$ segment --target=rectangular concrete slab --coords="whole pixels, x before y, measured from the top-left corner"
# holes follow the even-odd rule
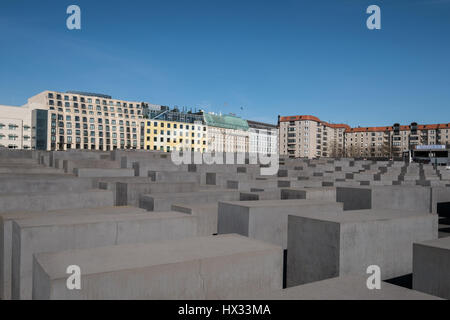
[[[440,297],[446,299],[450,299],[450,237],[446,237],[438,240],[424,241],[425,242],[414,243],[413,256],[413,289]]]
[[[218,203],[207,203],[205,204],[182,204],[178,205],[176,204],[172,205],[172,210],[177,212],[181,212],[186,214],[190,214],[197,217],[197,236],[207,236],[217,234],[218,216]]]
[[[347,211],[341,214],[330,214],[326,213],[297,216],[289,215],[288,222],[287,281],[288,287],[344,275],[356,275],[365,274],[368,266],[377,264],[381,269],[381,276],[383,280],[405,275],[412,272],[412,246],[414,242],[435,239],[437,238],[438,216],[427,212],[415,212],[400,210],[357,210],[353,211]]]
[[[236,235],[226,235],[223,236],[200,237],[157,243],[124,245],[39,254],[35,256],[33,271],[33,299],[230,299],[238,294],[249,293],[261,290],[271,290],[282,289],[282,248]],[[66,286],[67,274],[67,266],[77,264],[81,270],[81,290],[68,290]]]
[[[249,201],[233,201],[229,202],[223,201],[219,202],[218,217],[218,234],[235,233],[277,245],[287,249],[287,232],[288,214],[294,214],[296,215],[322,213],[321,212],[337,213],[342,212],[342,204],[338,202],[300,199],[301,200],[271,200]]]
[[[4,194],[0,195],[0,213],[3,213],[15,211],[39,211],[54,210],[72,208],[88,208],[106,206],[113,206],[113,195],[111,191],[93,189],[91,190],[87,189],[83,191],[71,192],[43,192],[23,194]]]
[[[12,271],[12,299],[30,299],[32,286],[32,256],[37,253],[44,252],[54,252],[72,249],[86,248],[131,243],[146,243],[165,240],[177,239],[196,236],[196,217],[176,212],[136,214],[130,213],[117,214],[72,216],[74,215],[44,217],[18,220],[13,222]]]
[[[135,173],[133,169],[125,169],[127,168],[119,169],[112,169],[92,168],[75,168],[73,171],[76,176],[81,177],[128,177],[135,176]]]
[[[36,218],[59,215],[75,215],[79,216],[84,215],[107,214],[138,213],[146,213],[146,210],[124,206],[122,207],[79,208],[61,210],[34,212],[26,211],[22,212],[20,211],[0,214],[0,299],[11,299],[12,257],[12,245],[13,221],[23,219]]]
[[[428,188],[420,186],[402,186],[381,186],[359,187],[337,187],[336,192],[337,202],[344,202],[344,210],[377,209],[390,209],[413,210],[432,212],[431,192],[431,188]]]
[[[239,192],[230,190],[200,190],[196,192],[170,193],[160,193],[141,195],[139,203],[139,207],[152,211],[168,211],[173,204],[188,204],[211,203],[216,203],[221,200],[239,200]]]
[[[434,296],[423,293],[398,286],[382,281],[380,289],[368,289],[367,284],[368,277],[360,276],[343,276],[329,279],[269,292],[259,293],[250,297],[243,297],[243,299],[274,300],[439,300],[439,298]]]

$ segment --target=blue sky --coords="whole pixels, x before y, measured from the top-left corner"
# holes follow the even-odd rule
[[[129,0],[125,1],[61,0],[0,0],[0,104],[23,105],[28,97],[47,89],[60,91],[75,90],[105,93],[117,98],[142,101],[172,106],[187,107],[225,113],[232,112],[249,119],[276,123],[278,115],[313,114],[326,121],[357,126],[405,124],[415,121],[422,123],[450,122],[450,0],[386,0],[382,1],[336,0],[239,0]],[[66,28],[66,8],[73,3],[79,5],[82,13],[82,30],[71,31]],[[366,8],[372,4],[381,6],[382,30],[369,31],[366,27]]]

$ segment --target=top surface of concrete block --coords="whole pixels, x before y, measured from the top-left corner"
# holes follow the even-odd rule
[[[307,212],[301,215],[305,217],[334,222],[341,223],[367,222],[372,221],[384,220],[399,219],[411,217],[426,216],[433,215],[427,212],[415,211],[400,210],[392,209],[367,209],[363,210],[358,210],[346,211],[343,213],[336,212],[336,213],[331,212],[309,213]]]
[[[37,260],[51,279],[59,279],[67,277],[66,266],[71,265],[73,261],[77,261],[83,271],[84,275],[139,268],[154,265],[161,265],[186,261],[246,253],[250,251],[281,250],[279,247],[236,235],[222,235],[224,236],[202,237],[194,237],[181,240],[167,241],[150,244],[143,244],[121,245],[88,249],[66,251],[55,253],[43,253],[37,255]]]
[[[434,240],[425,241],[417,243],[418,244],[422,246],[425,246],[437,248],[448,250],[450,250],[450,237],[446,237],[442,238]]]
[[[292,199],[287,200],[270,200],[248,201],[219,201],[222,203],[236,205],[244,207],[252,208],[269,207],[286,207],[291,206],[293,207],[305,205],[320,205],[330,203],[336,203],[334,202],[324,201],[320,200],[298,199]]]
[[[255,299],[270,300],[435,300],[440,298],[384,282],[381,283],[381,289],[369,290],[366,285],[367,277],[359,276],[342,276],[293,287],[281,290],[258,294]]]
[[[4,220],[33,218],[42,217],[61,214],[62,215],[72,215],[95,214],[118,214],[130,212],[137,213],[148,213],[148,210],[127,206],[115,207],[109,206],[111,207],[85,208],[64,209],[60,210],[36,211],[17,211],[5,213],[0,213],[0,218]]]
[[[143,209],[135,208],[138,210],[132,210],[128,213],[106,214],[78,215],[64,215],[60,216],[56,215],[24,219],[16,221],[17,225],[23,228],[31,227],[48,226],[83,224],[102,222],[113,222],[145,220],[154,219],[163,219],[186,217],[186,214],[174,212],[149,212]]]

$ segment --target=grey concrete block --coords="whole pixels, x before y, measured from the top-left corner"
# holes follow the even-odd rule
[[[413,242],[437,239],[438,219],[437,215],[426,212],[416,212],[400,210],[384,210],[365,210],[347,211],[340,214],[320,213],[297,216],[290,215],[288,219],[287,286],[293,286],[343,275],[357,275],[364,274],[368,266],[377,264],[381,269],[381,275],[383,280],[405,275],[412,272],[412,246]]]
[[[367,277],[361,276],[342,276],[279,290],[258,293],[247,297],[243,297],[243,299],[274,300],[438,300],[440,298],[405,288],[385,282],[381,282],[381,288],[369,290],[367,286],[367,279],[369,275]]]
[[[446,299],[450,299],[450,237],[442,238],[441,239],[414,243],[413,256],[413,289],[433,295]]]
[[[4,194],[0,195],[0,213],[16,211],[36,211],[55,210],[69,208],[84,208],[106,206],[113,206],[113,195],[111,191],[108,191],[92,189],[92,190],[73,192],[54,192],[48,193],[44,192],[24,194]]]
[[[12,299],[30,299],[32,291],[32,260],[33,254],[44,252],[55,252],[72,249],[91,248],[95,247],[131,243],[147,243],[159,241],[185,238],[197,235],[196,225],[196,217],[180,213],[174,212],[135,214],[132,209],[130,213],[117,214],[73,216],[57,216],[23,219],[13,222],[12,271]]]
[[[337,201],[344,203],[344,210],[375,209],[395,209],[431,212],[432,203],[431,202],[431,189],[429,188],[417,186],[379,186],[361,187],[363,186],[347,188],[345,187],[337,187],[336,193]]]
[[[115,190],[116,190],[116,200],[115,204],[120,206],[125,205],[139,206],[139,202],[140,196],[145,194],[162,193],[176,193],[191,192],[198,191],[199,187],[198,183],[192,182],[178,182],[174,183],[158,182],[117,182]]]
[[[197,217],[197,236],[208,236],[212,235],[217,234],[218,216],[218,203],[207,203],[205,204],[175,204],[170,208],[174,211],[192,215]]]
[[[227,202],[223,201],[219,202],[218,221],[218,234],[235,233],[255,239],[278,245],[286,249],[287,247],[287,226],[289,214],[303,215],[308,213],[313,214],[323,212],[331,212],[335,213],[342,212],[342,204],[334,202],[330,202],[315,200],[281,200],[275,201],[271,200],[264,201],[237,201]]]
[[[89,208],[80,208],[38,212],[28,211],[19,211],[0,214],[0,299],[11,299],[12,258],[12,244],[13,222],[23,219],[36,218],[51,216],[76,215],[76,216],[102,214],[119,214],[126,213],[131,211],[135,213],[146,213],[147,211],[143,209],[133,208],[123,206],[125,207],[111,207]]]
[[[130,177],[135,176],[134,170],[132,169],[112,169],[90,168],[75,168],[74,170],[74,174],[79,177]]]
[[[33,299],[230,299],[239,294],[250,293],[261,290],[273,290],[280,289],[282,285],[282,248],[234,235],[201,237],[150,244],[137,244],[40,254],[35,256],[33,271]],[[66,286],[66,267],[76,262],[81,269],[81,290],[68,290]]]
[[[162,193],[145,195],[141,195],[139,203],[139,207],[152,211],[168,211],[173,204],[191,204],[212,203],[216,203],[221,200],[239,200],[239,192],[230,190],[201,190],[197,192],[175,193]]]

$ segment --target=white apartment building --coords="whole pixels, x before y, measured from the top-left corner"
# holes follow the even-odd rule
[[[28,105],[32,110],[32,125],[35,129],[35,140],[33,147],[37,149],[48,150],[88,149],[93,150],[138,149],[144,149],[144,121],[143,117],[146,104],[142,102],[118,100],[107,95],[81,92],[68,92],[44,91],[28,99]]]
[[[323,157],[402,157],[403,153],[413,149],[418,145],[450,145],[450,123],[420,125],[414,122],[409,125],[401,125],[397,123],[392,126],[378,127],[362,127],[352,128],[344,124],[330,124],[310,115],[279,117],[279,130],[280,154],[292,157],[304,157],[308,158]]]
[[[343,156],[345,130],[350,129],[349,125],[341,124],[333,124],[325,122],[314,116],[308,115],[279,117],[279,150],[280,154],[297,158],[336,157]]]
[[[268,154],[278,154],[278,129],[276,125],[253,121],[248,120],[249,130],[249,153]]]
[[[397,123],[392,126],[380,127],[367,127],[351,128],[346,131],[345,142],[346,147],[345,152],[347,156],[356,157],[401,157],[403,153],[414,148],[417,145],[450,145],[450,123],[424,125],[420,125],[414,122],[409,125],[401,125]]]
[[[207,150],[211,152],[217,151],[218,152],[249,152],[249,126],[246,120],[232,115],[219,115],[211,113],[205,113],[204,116],[205,122],[207,126]]]
[[[21,149],[31,149],[33,140],[31,122],[31,110],[26,106],[19,107],[17,106],[10,106],[0,105],[0,148]]]

